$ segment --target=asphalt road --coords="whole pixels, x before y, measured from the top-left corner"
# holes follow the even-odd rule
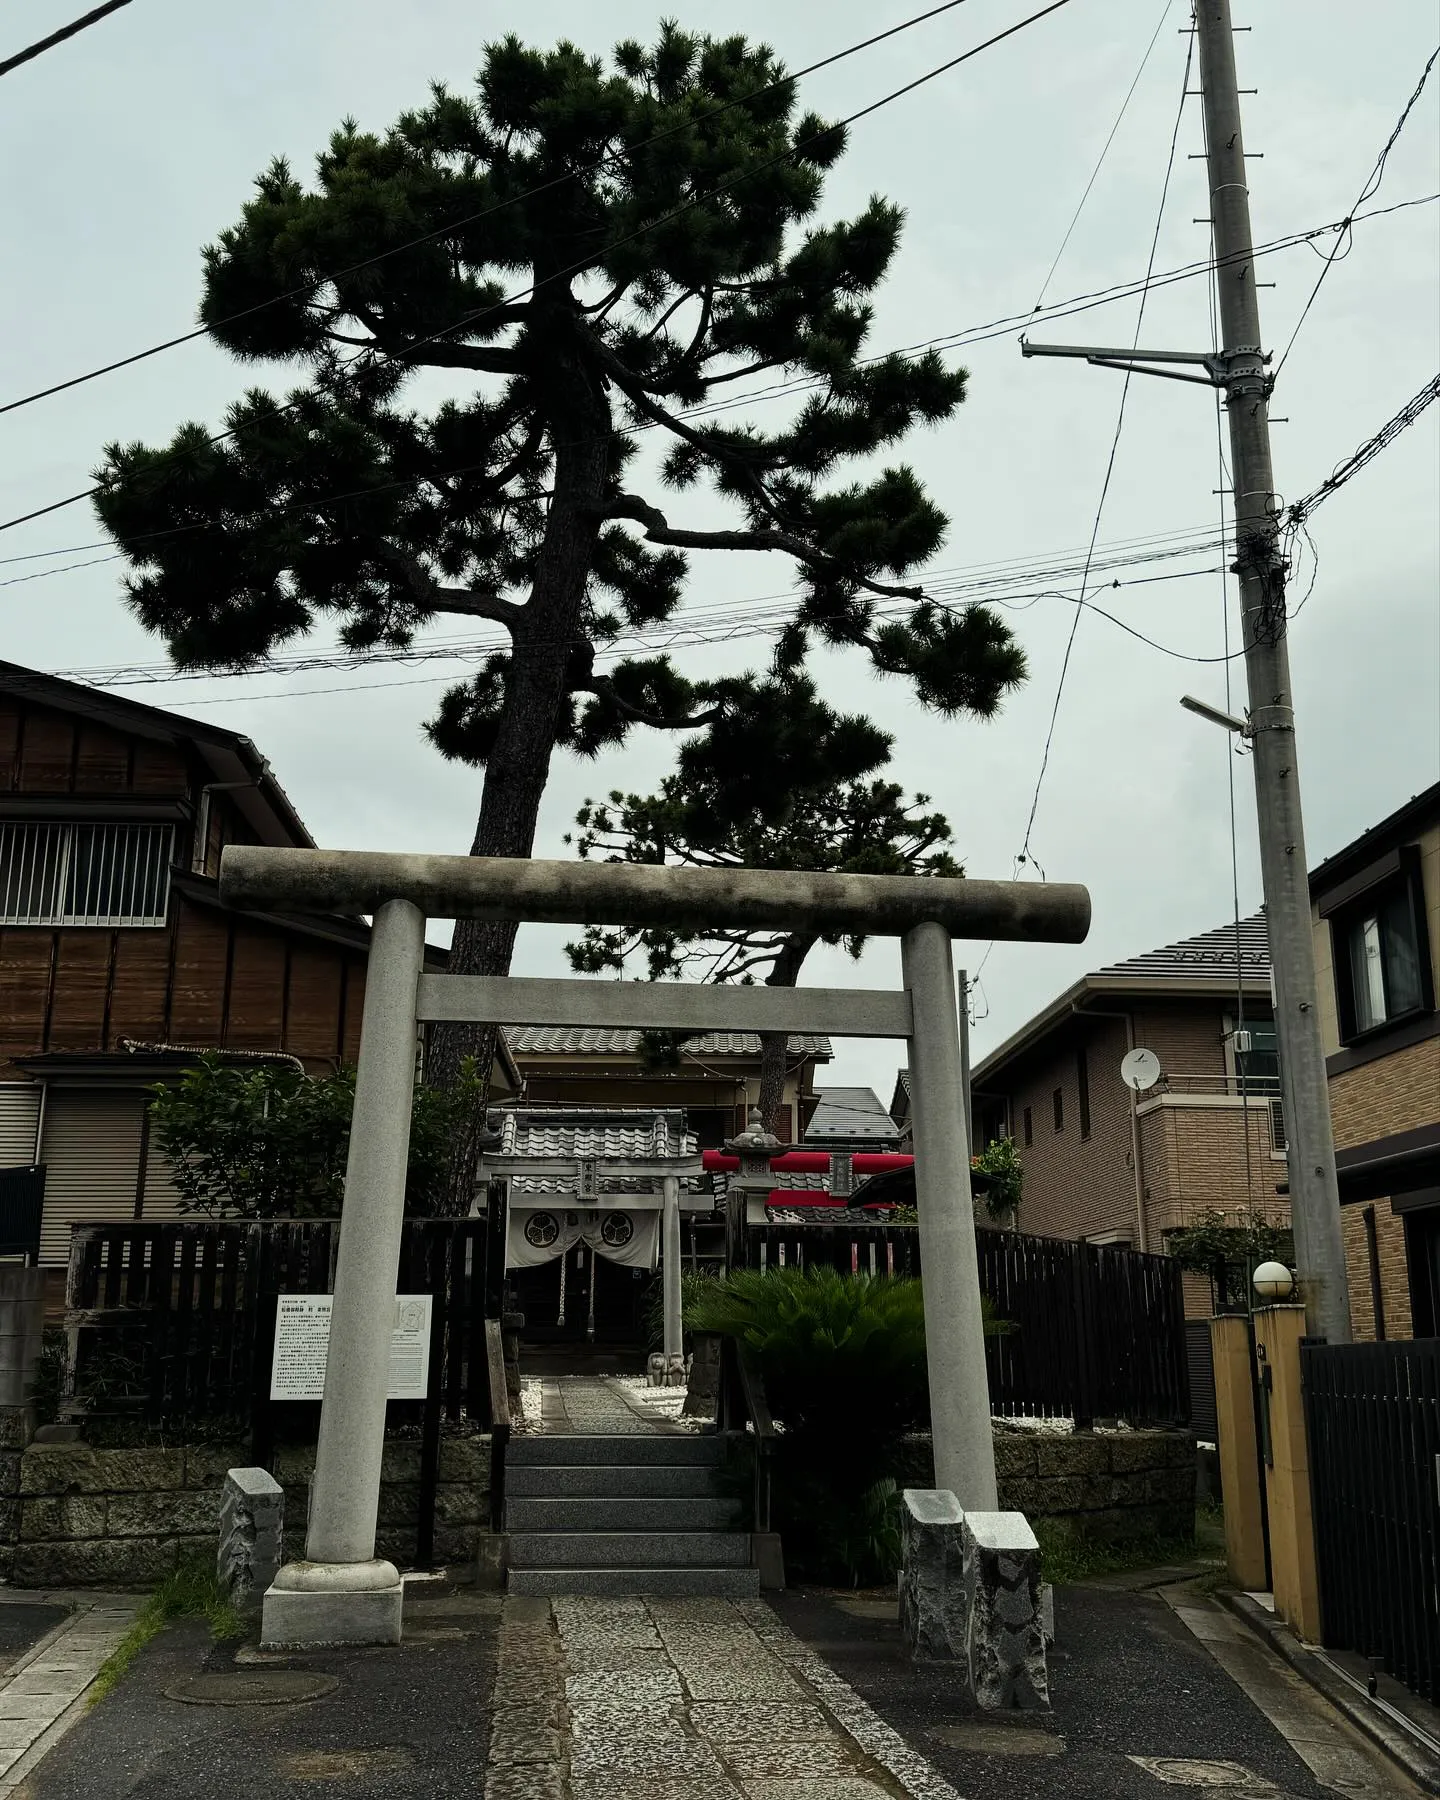
[[[232,1654],[212,1647],[203,1624],[178,1625],[153,1641],[118,1687],[67,1734],[20,1790],[19,1800],[314,1800],[318,1793],[344,1800],[472,1800],[482,1792],[498,1598],[468,1591],[439,1592],[427,1586],[406,1601],[406,1640],[400,1649],[321,1652],[287,1659],[286,1668],[335,1677],[334,1691],[298,1705],[198,1705],[168,1697],[203,1671],[247,1677],[265,1670],[252,1665],[237,1669]]]
[[[1162,1602],[1145,1595],[1081,1588],[1057,1592],[1057,1645],[1051,1656],[1053,1716],[1020,1715],[1003,1724],[973,1707],[957,1667],[935,1664],[912,1667],[904,1658],[890,1602],[794,1591],[772,1598],[777,1611],[900,1734],[969,1800],[1175,1800],[1197,1788],[1169,1785],[1129,1759],[1134,1756],[1233,1762],[1272,1787],[1270,1799],[1325,1800],[1326,1794],[1294,1751]],[[1239,1782],[1228,1789],[1210,1788],[1205,1800],[1237,1800],[1246,1790]]]

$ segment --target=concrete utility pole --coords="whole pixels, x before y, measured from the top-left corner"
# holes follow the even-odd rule
[[[1204,111],[1222,344],[1214,353],[1022,344],[1024,355],[1080,356],[1096,365],[1214,385],[1224,392],[1230,431],[1236,529],[1236,574],[1239,580],[1249,705],[1242,731],[1252,745],[1264,893],[1273,973],[1297,1274],[1310,1332],[1338,1344],[1351,1340],[1348,1286],[1320,1018],[1286,633],[1286,565],[1279,541],[1279,503],[1274,490],[1268,420],[1269,378],[1261,338],[1232,25],[1228,0],[1196,0],[1194,10]],[[1211,712],[1233,728],[1243,725]]]
[[[1195,8],[1222,335],[1221,363],[1232,455],[1237,557],[1263,880],[1274,982],[1292,1214],[1299,1279],[1310,1331],[1338,1344],[1351,1340],[1348,1284],[1319,1008],[1287,639],[1286,564],[1281,553],[1268,421],[1269,380],[1261,340],[1246,170],[1229,0],[1198,0]]]

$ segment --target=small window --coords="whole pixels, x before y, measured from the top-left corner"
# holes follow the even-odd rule
[[[1063,1130],[1064,1122],[1063,1090],[1057,1087],[1054,1091],[1052,1096],[1054,1129],[1057,1133]]]
[[[1375,888],[1331,920],[1332,937],[1342,1040],[1348,1042],[1433,1008],[1428,941],[1419,886],[1418,859],[1409,859],[1398,876]]]
[[[168,824],[0,824],[0,924],[67,926],[157,926],[165,923],[172,855],[173,827]]]
[[[1026,1106],[1023,1111],[1023,1136],[1024,1144],[1028,1147],[1033,1145],[1033,1115],[1031,1107]]]
[[[1086,1047],[1082,1045],[1077,1049],[1076,1061],[1078,1096],[1078,1105],[1080,1132],[1082,1139],[1088,1139],[1091,1135],[1090,1101],[1088,1079],[1088,1061]]]

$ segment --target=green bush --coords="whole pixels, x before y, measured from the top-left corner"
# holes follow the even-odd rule
[[[895,1477],[904,1464],[904,1440],[928,1423],[928,1390],[922,1285],[914,1279],[849,1274],[825,1268],[734,1271],[722,1280],[701,1285],[687,1294],[686,1326],[737,1338],[754,1352],[772,1413],[784,1429],[776,1449],[774,1510],[791,1568],[812,1579],[859,1583],[890,1578],[899,1561],[899,1494]],[[986,1308],[986,1333],[1005,1330]]]

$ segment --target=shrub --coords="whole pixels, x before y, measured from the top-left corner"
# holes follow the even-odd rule
[[[929,1410],[922,1285],[914,1279],[845,1274],[825,1266],[813,1269],[740,1270],[687,1294],[686,1325],[738,1338],[757,1358],[773,1415],[784,1426],[776,1457],[775,1515],[793,1569],[814,1579],[859,1582],[890,1578],[899,1560],[898,1487],[904,1438],[927,1424]],[[986,1333],[1005,1330],[986,1306]]]

